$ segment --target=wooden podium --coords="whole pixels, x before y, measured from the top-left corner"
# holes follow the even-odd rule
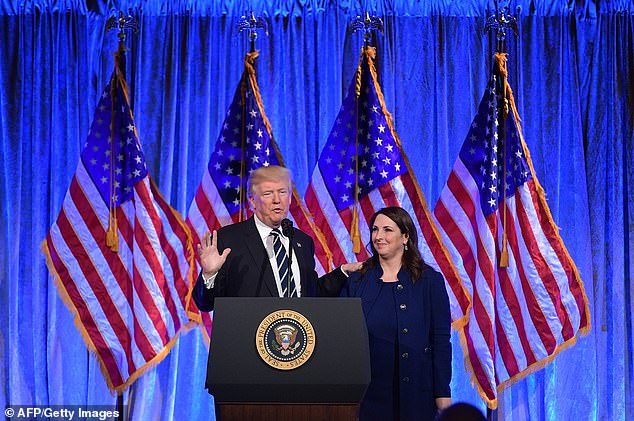
[[[359,298],[216,298],[210,347],[206,386],[215,399],[217,419],[221,421],[244,420],[306,421],[357,420],[358,406],[370,380],[370,368],[367,331]],[[286,343],[282,340],[287,330],[300,332],[288,336]]]
[[[227,404],[219,403],[216,412],[217,420],[222,421],[267,421],[271,420],[276,421],[331,421],[335,420],[346,421],[356,421],[358,418],[358,404],[353,405],[303,404],[259,404],[255,403],[231,404]]]

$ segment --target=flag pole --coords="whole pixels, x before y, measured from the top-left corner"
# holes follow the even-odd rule
[[[125,72],[125,61],[122,60],[127,49],[125,44],[126,36],[126,30],[130,30],[134,33],[138,33],[139,27],[138,20],[132,15],[132,11],[130,8],[127,17],[121,10],[114,10],[112,14],[106,21],[106,31],[114,29],[118,34],[118,47],[114,54],[115,58],[113,77],[111,81],[111,97],[113,98],[118,88],[119,80],[121,73]],[[106,234],[106,245],[114,252],[118,252],[118,230],[116,214],[116,191],[114,183],[115,178],[114,175],[116,162],[115,154],[111,152],[110,157],[111,163],[110,167],[111,175],[110,179],[109,212],[110,210],[108,230]],[[123,395],[124,391],[118,391],[116,407],[118,414],[118,420],[122,421],[128,417],[124,414]],[[111,147],[114,148],[114,108],[111,111],[110,129]],[[128,393],[128,411],[131,397],[132,393]],[[111,107],[115,107],[113,99]],[[131,386],[134,387],[135,381]]]
[[[500,142],[502,146],[503,171],[503,182],[502,186],[503,192],[502,221],[503,229],[502,248],[499,260],[499,266],[503,268],[508,266],[507,220],[505,206],[507,195],[506,181],[507,171],[506,165],[507,157],[507,127],[506,123],[509,111],[509,101],[507,97],[508,90],[506,62],[504,58],[506,55],[505,48],[508,29],[512,29],[516,36],[518,35],[517,19],[509,13],[509,0],[504,1],[502,6],[498,0],[495,0],[495,13],[488,17],[485,29],[488,31],[495,31],[496,35],[496,51],[495,55],[494,66],[499,66],[501,78],[496,82],[498,116],[501,121],[501,132],[499,125],[498,127]]]
[[[266,35],[268,35],[266,21],[261,17],[256,17],[253,11],[240,17],[237,23],[237,27],[240,33],[247,30],[250,47],[244,61],[244,67],[242,77],[240,84],[241,114],[241,149],[240,182],[239,199],[240,203],[239,216],[239,221],[247,220],[247,194],[246,189],[242,187],[246,185],[245,180],[247,176],[246,171],[246,153],[247,149],[246,138],[246,95],[248,79],[248,66],[254,65],[257,54],[255,47],[255,42],[258,36],[257,29],[264,29]]]
[[[246,129],[245,125],[246,113],[246,85],[247,81],[246,74],[246,63],[248,58],[245,57],[244,67],[242,77],[240,83],[240,98],[241,128],[240,126],[241,134],[241,150],[239,196],[240,205],[238,217],[238,221],[241,222],[247,219],[247,198],[244,186],[246,167],[246,163],[245,163],[247,147],[246,142]]]
[[[509,0],[502,2],[495,0],[495,13],[489,16],[487,19],[485,31],[494,31],[496,35],[496,49],[494,62],[494,66],[499,67],[499,74],[503,76],[496,81],[497,104],[498,116],[502,130],[497,126],[499,142],[502,146],[503,174],[502,193],[503,197],[502,204],[502,221],[503,229],[502,248],[498,264],[500,268],[508,267],[507,213],[506,211],[507,185],[506,181],[507,173],[507,121],[509,110],[509,101],[507,97],[508,90],[506,60],[506,41],[508,29],[512,29],[516,36],[518,35],[517,19],[509,13]],[[487,420],[493,420],[493,410],[487,406]]]
[[[351,25],[352,32],[356,32],[362,30],[364,42],[361,55],[355,76],[355,174],[354,197],[350,236],[353,244],[352,251],[356,254],[360,253],[361,249],[361,240],[360,235],[358,206],[359,202],[359,165],[358,161],[359,155],[359,132],[358,128],[359,124],[359,100],[361,93],[361,79],[363,59],[369,62],[368,54],[369,54],[370,43],[374,30],[378,29],[382,34],[383,28],[383,23],[381,19],[375,16],[370,16],[369,12],[366,12],[364,17],[358,16],[352,20]]]

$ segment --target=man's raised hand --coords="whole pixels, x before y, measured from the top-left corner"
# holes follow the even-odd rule
[[[201,242],[198,246],[198,252],[202,269],[202,274],[205,279],[207,279],[217,274],[217,273],[225,262],[231,250],[229,247],[220,254],[217,247],[217,231],[213,230],[213,236],[208,230],[204,235]]]

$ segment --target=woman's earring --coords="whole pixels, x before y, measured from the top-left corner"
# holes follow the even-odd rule
[[[407,251],[408,249],[408,248],[407,244],[404,244],[404,250]]]

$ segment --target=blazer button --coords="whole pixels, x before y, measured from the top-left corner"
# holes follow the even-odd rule
[[[403,328],[401,332],[403,333],[401,334],[406,334],[408,333],[408,329],[407,328]]]
[[[399,306],[401,310],[404,310],[402,311],[406,310],[407,306],[406,304],[400,304],[400,306]]]
[[[431,352],[431,347],[425,347],[424,349],[424,353],[428,353]]]
[[[404,381],[402,382],[409,383],[409,379],[410,381],[409,377],[405,377],[401,380]]]
[[[403,286],[402,284],[398,284],[397,287],[397,291],[399,291],[399,292],[403,290]]]
[[[402,354],[402,358],[404,359],[408,359],[409,355],[407,352],[405,352]]]

